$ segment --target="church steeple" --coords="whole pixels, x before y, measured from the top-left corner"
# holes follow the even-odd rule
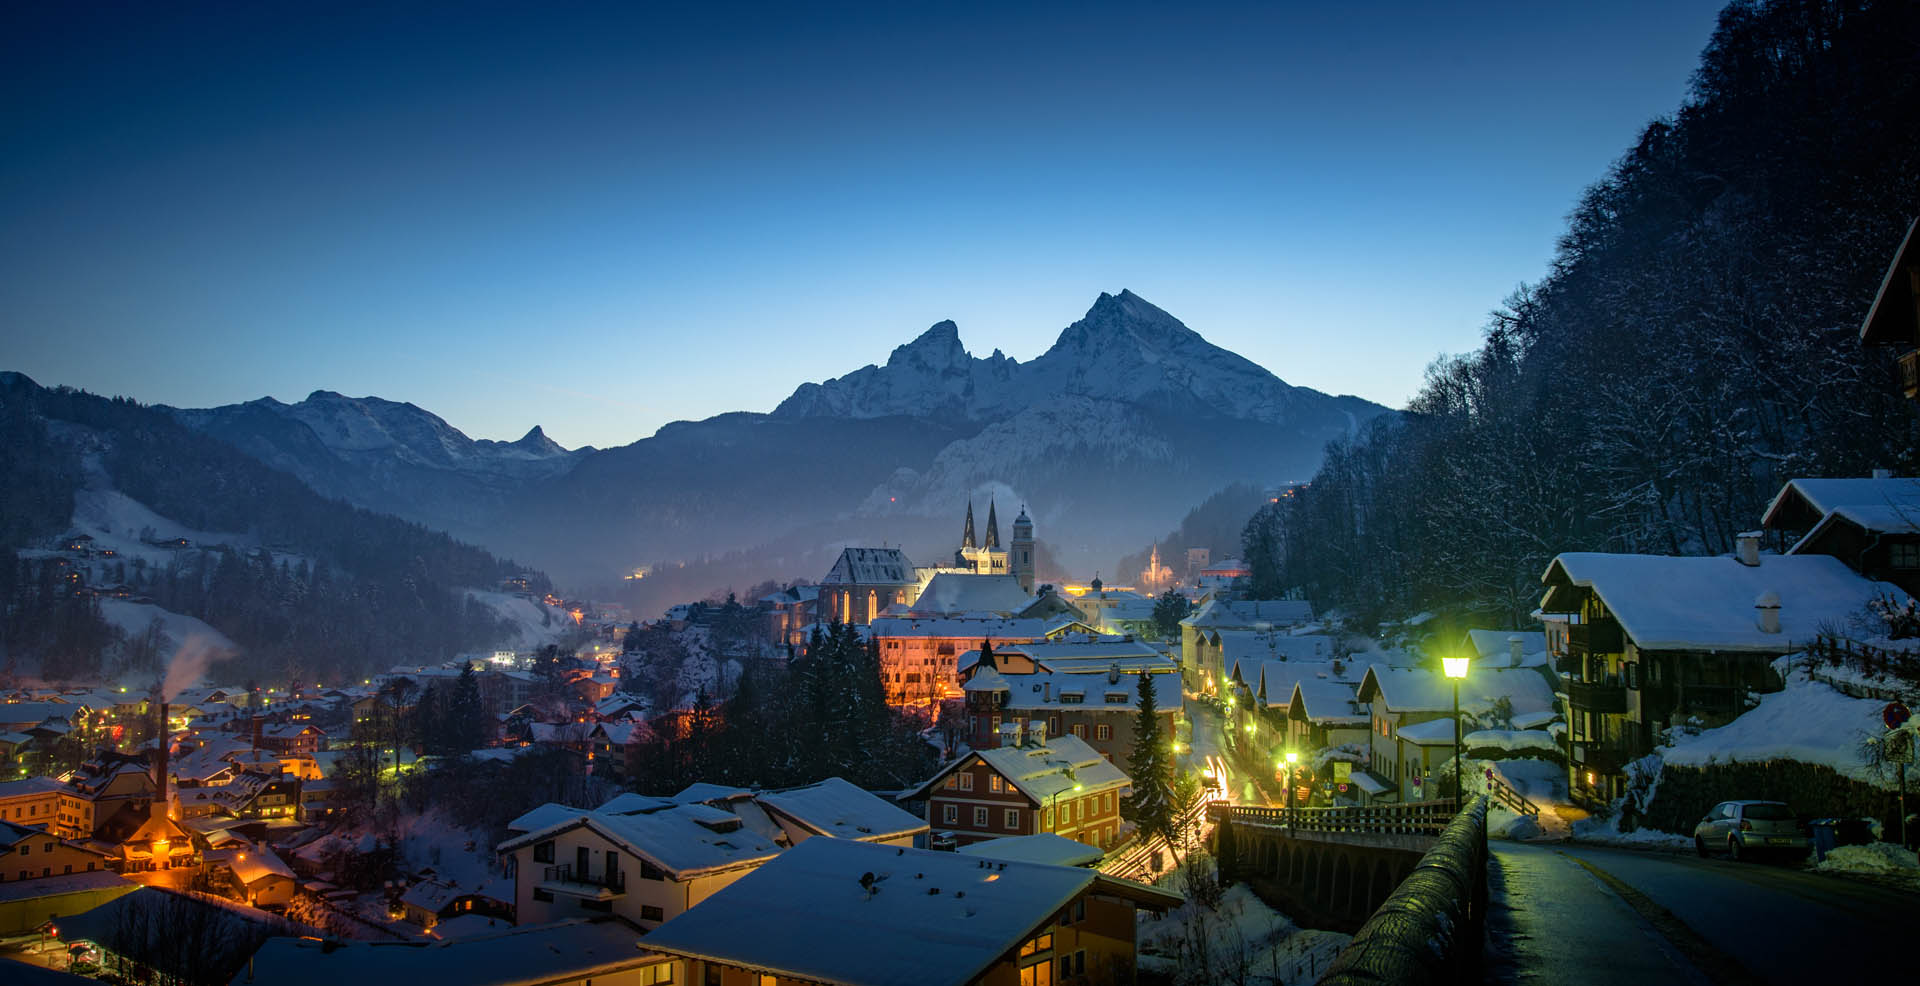
[[[973,511],[970,500],[967,507],[962,544],[962,550],[971,550],[976,548],[975,529]]]
[[[987,523],[986,537],[984,547],[988,549],[997,549],[999,545],[999,535],[997,523],[996,509],[994,501],[990,499],[989,517]]]

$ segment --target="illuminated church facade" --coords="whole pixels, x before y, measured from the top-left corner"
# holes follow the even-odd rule
[[[1007,547],[1001,547],[997,517],[997,506],[991,499],[984,540],[976,539],[974,511],[971,501],[967,507],[961,545],[954,555],[952,570],[983,575],[1014,575],[1025,592],[1032,594],[1034,587],[1034,540],[1032,523],[1024,507],[1013,523],[1013,535]]]

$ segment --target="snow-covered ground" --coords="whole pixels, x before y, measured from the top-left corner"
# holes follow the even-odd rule
[[[103,618],[133,638],[145,633],[152,621],[159,619],[162,631],[175,647],[193,637],[200,637],[211,648],[231,652],[237,649],[236,645],[216,628],[196,618],[164,609],[156,605],[109,598],[99,600]]]
[[[474,589],[466,591],[468,596],[492,609],[496,614],[512,624],[515,637],[500,643],[501,648],[526,651],[536,650],[548,644],[555,643],[564,632],[573,626],[572,618],[557,607],[549,606],[515,594]]]
[[[1140,969],[1168,975],[1177,985],[1238,981],[1283,984],[1309,984],[1315,982],[1337,953],[1352,939],[1350,935],[1301,928],[1259,899],[1245,884],[1234,884],[1222,893],[1217,909],[1192,900],[1184,906],[1158,918],[1143,914],[1138,929]],[[1155,882],[1163,888],[1183,893],[1190,868],[1213,869],[1213,859],[1197,855]]]
[[[1824,860],[1813,866],[1816,871],[1826,873],[1869,874],[1901,878],[1920,886],[1920,858],[1913,852],[1888,842],[1877,842],[1864,845],[1840,847],[1828,853]]]
[[[1528,758],[1513,758],[1498,760],[1467,760],[1467,789],[1471,792],[1485,792],[1488,788],[1485,771],[1490,770],[1509,787],[1540,808],[1538,816],[1525,816],[1496,801],[1490,806],[1488,818],[1489,837],[1528,841],[1565,840],[1571,833],[1570,823],[1562,810],[1573,808],[1568,796],[1566,768],[1555,762]]]
[[[1861,742],[1879,734],[1883,700],[1852,698],[1796,669],[1787,672],[1785,690],[1761,696],[1760,704],[1721,727],[1681,736],[1660,753],[1666,764],[1697,767],[1736,760],[1746,762],[1786,759],[1825,765],[1852,779],[1887,786],[1888,779],[1875,776],[1861,756]]]

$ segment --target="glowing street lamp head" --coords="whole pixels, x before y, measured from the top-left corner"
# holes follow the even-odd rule
[[[1296,764],[1299,758],[1297,752],[1289,751],[1285,755],[1285,760],[1290,766]]]
[[[1460,679],[1467,676],[1469,664],[1469,659],[1464,657],[1443,657],[1442,662],[1445,677],[1452,679]]]

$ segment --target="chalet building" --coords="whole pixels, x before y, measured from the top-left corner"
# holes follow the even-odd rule
[[[994,649],[1047,639],[1048,623],[1038,619],[881,617],[871,624],[872,639],[878,644],[882,678],[890,705],[926,704],[960,696],[958,665],[960,656],[989,642]]]
[[[205,852],[204,857],[210,871],[231,882],[244,901],[251,906],[264,909],[280,909],[292,902],[298,882],[293,870],[270,849],[241,840],[233,840],[231,847]]]
[[[831,984],[913,983],[928,986],[1125,983],[1134,981],[1137,911],[1165,912],[1185,903],[1177,894],[1077,867],[985,859],[962,854],[816,839],[781,856],[644,938],[643,947],[676,959],[675,982],[780,986]],[[743,934],[753,928],[805,929],[803,933]]]
[[[840,622],[861,625],[869,624],[891,606],[912,604],[918,596],[921,583],[910,560],[897,548],[848,547],[820,581],[817,608],[821,622]]]
[[[1357,691],[1365,670],[1353,663],[1330,661],[1262,661],[1245,701],[1236,703],[1234,722],[1240,721],[1239,708],[1247,709],[1246,720],[1255,724],[1256,743],[1296,752],[1303,758],[1317,750],[1349,740],[1332,741],[1327,731],[1331,723],[1352,713],[1349,706],[1357,705]],[[1294,714],[1295,698],[1303,684],[1307,687],[1306,695],[1312,699],[1312,716],[1304,709],[1299,717]],[[1366,713],[1363,707],[1359,713],[1364,725]],[[1364,742],[1364,734],[1352,739]]]
[[[891,804],[837,777],[817,784],[778,792],[757,792],[698,784],[670,799],[624,793],[589,812],[548,803],[509,824],[519,833],[498,846],[515,879],[515,916],[521,925],[609,913],[652,930],[789,848],[818,836],[906,846],[927,831],[927,825]]]
[[[1438,798],[1439,769],[1454,756],[1453,682],[1436,670],[1401,668],[1375,664],[1368,668],[1357,692],[1357,700],[1370,707],[1366,778],[1356,771],[1353,779],[1371,799],[1410,802]],[[1546,676],[1532,669],[1506,670],[1474,669],[1458,684],[1461,714],[1484,717],[1503,705],[1518,724],[1543,724],[1552,719],[1554,695]]]
[[[510,902],[497,899],[484,887],[463,888],[454,884],[432,880],[421,880],[408,887],[400,899],[406,921],[431,931],[443,921],[470,914],[505,920],[510,917]]]
[[[1567,552],[1555,558],[1541,578],[1546,587],[1540,610],[1568,617],[1566,651],[1553,655],[1569,701],[1571,780],[1575,790],[1607,800],[1625,793],[1624,765],[1652,751],[1670,727],[1686,724],[1720,726],[1746,710],[1748,692],[1778,691],[1783,685],[1770,666],[1776,658],[1802,649],[1827,629],[1844,624],[1878,599],[1904,606],[1911,597],[1894,585],[1864,577],[1833,556],[1822,554],[1761,555],[1758,532],[1741,536],[1734,557],[1680,557]]]
[[[1165,672],[1179,673],[1178,662],[1157,650],[1129,636],[1097,636],[1084,632],[1084,624],[1050,624],[1048,640],[1026,644],[993,645],[994,666],[1004,673],[1023,674],[1038,672],[1055,672],[1077,674],[1104,674],[1116,667],[1124,673]],[[960,655],[959,674],[964,683],[982,655],[976,651]]]
[[[0,782],[0,821],[43,830],[53,837],[63,839],[87,839],[94,835],[94,801],[83,792],[49,777],[30,777],[14,781]]]
[[[592,920],[572,920],[533,927],[506,927],[498,931],[424,944],[417,942],[374,942],[298,937],[270,937],[260,946],[235,982],[254,981],[282,986],[337,986],[341,983],[458,983],[464,986],[595,986],[649,986],[686,983],[674,974],[674,960],[658,953],[645,952],[635,946],[637,928],[615,917]]]
[[[1920,596],[1920,479],[1894,477],[1882,469],[1869,478],[1796,479],[1789,481],[1768,505],[1761,527],[1775,536],[1775,546],[1788,555],[1826,555],[1836,558],[1864,577],[1895,584],[1911,596]]]
[[[261,749],[283,756],[309,756],[326,748],[326,733],[310,723],[285,722],[264,725],[260,727],[256,741]]]
[[[964,685],[969,745],[978,750],[995,748],[1003,742],[1002,725],[1007,722],[1042,722],[1045,741],[1069,735],[1086,742],[1115,765],[1127,763],[1134,749],[1139,715],[1139,673],[1122,672],[1116,664],[1103,675],[1038,670],[1026,673],[1003,672],[995,668],[979,668]],[[1175,670],[1151,674],[1162,736],[1172,736],[1183,699],[1179,674]]]
[[[1341,748],[1368,748],[1371,725],[1371,710],[1357,699],[1357,688],[1341,680],[1308,678],[1297,681],[1285,711],[1290,724],[1287,748],[1297,753],[1309,776],[1295,781],[1309,785],[1311,792],[1305,802],[1310,805],[1356,803],[1366,800],[1353,779],[1353,767],[1367,767],[1366,757],[1357,758]]]
[[[1229,669],[1228,686],[1223,693],[1226,700],[1226,725],[1238,736],[1244,734],[1258,747],[1275,746],[1297,748],[1294,726],[1288,712],[1294,684],[1302,679],[1321,678],[1342,682],[1351,690],[1357,688],[1365,667],[1324,656],[1296,660],[1264,658],[1251,654],[1236,661]]]
[[[1045,721],[1002,723],[1002,741],[993,748],[975,750],[945,767],[904,799],[926,801],[928,824],[961,845],[992,838],[1049,832],[1104,849],[1117,843],[1120,831],[1119,800],[1131,787],[1126,774],[1086,742],[1070,734],[1047,739]]]
[[[1920,228],[1920,217],[1910,223],[1860,329],[1862,344],[1892,346],[1899,352],[1898,361],[1901,382],[1906,398],[1920,400],[1920,237],[1915,234]]]

